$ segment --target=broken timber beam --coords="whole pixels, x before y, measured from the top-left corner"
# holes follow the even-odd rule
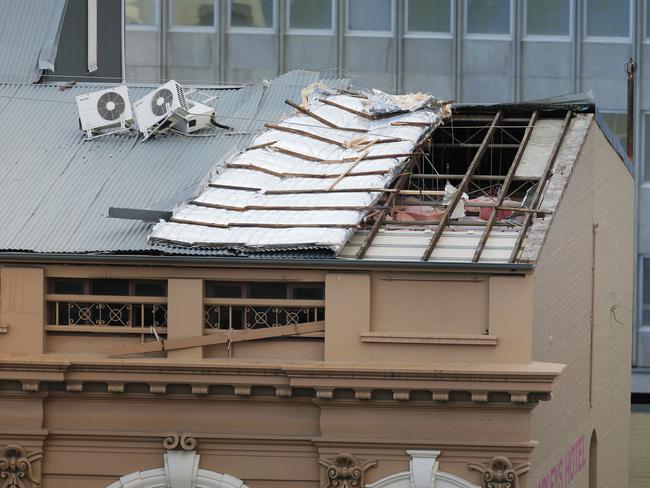
[[[232,330],[220,330],[206,335],[149,342],[116,346],[109,351],[109,357],[159,352],[228,343],[282,337],[298,336],[318,332],[322,332],[326,329],[324,321],[313,322],[256,329]]]

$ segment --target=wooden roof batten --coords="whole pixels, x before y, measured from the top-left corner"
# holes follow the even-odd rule
[[[538,209],[541,202],[545,186],[558,155],[570,125],[571,120],[574,115],[573,111],[567,111],[563,123],[561,132],[554,145],[536,189],[530,208],[534,209]],[[523,224],[519,233],[508,262],[512,263],[516,262],[520,250],[534,214],[526,212]]]
[[[440,239],[455,208],[459,202],[472,176],[476,170],[481,160],[485,154],[490,143],[494,135],[503,113],[499,110],[494,116],[481,144],[468,167],[464,177],[459,185],[455,194],[446,209],[435,232],[430,241],[421,259],[423,261],[428,261],[430,258],[436,245]]]
[[[508,190],[521,161],[528,141],[531,135],[534,126],[539,118],[539,114],[536,110],[532,115],[529,122],[518,150],[505,178],[504,182],[499,191],[494,207],[491,212],[488,221],[479,241],[478,245],[472,259],[472,262],[478,262],[488,240],[496,219],[499,208],[503,206],[505,198],[508,194]]]

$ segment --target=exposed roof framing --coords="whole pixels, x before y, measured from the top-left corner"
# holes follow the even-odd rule
[[[414,156],[394,185],[387,189],[366,215],[366,227],[359,230],[341,254],[341,258],[401,260],[517,263],[533,221],[551,218],[559,197],[554,195],[543,205],[548,189],[548,182],[560,157],[566,167],[573,164],[592,116],[580,115],[570,142],[565,142],[576,113],[571,111],[557,112],[530,110],[528,118],[510,116],[506,106],[501,110],[495,109],[490,116],[465,114],[454,116],[422,142],[420,153]],[[562,190],[566,180],[558,181],[553,191]],[[468,212],[479,214],[473,218]],[[466,193],[477,197],[469,198]]]
[[[568,111],[564,119],[561,133],[555,142],[552,152],[548,160],[536,189],[531,206],[534,209],[538,209],[541,202],[541,198],[544,190],[545,184],[550,175],[550,172],[555,162],[562,144],[566,135],[573,113]],[[524,222],[522,228],[519,233],[516,242],[509,260],[512,263],[516,262],[517,257],[521,247],[522,243],[532,219],[532,213],[527,213],[524,218]]]
[[[521,144],[517,151],[515,158],[504,180],[503,186],[500,188],[494,207],[490,213],[490,217],[482,234],[479,243],[472,259],[473,262],[478,262],[496,220],[497,212],[503,204],[509,188],[522,157],[525,148],[533,128],[538,118],[538,112],[534,111],[528,125]]]
[[[458,204],[471,178],[475,172],[479,163],[484,155],[491,140],[496,130],[496,127],[502,115],[501,110],[495,115],[489,128],[482,142],[468,167],[467,171],[451,201],[448,205],[439,224],[436,229],[434,234],[421,260],[427,261],[430,257],[444,230],[448,222],[450,217]]]

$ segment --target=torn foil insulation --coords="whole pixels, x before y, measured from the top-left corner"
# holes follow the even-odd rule
[[[149,235],[150,242],[199,247],[268,250],[295,248],[326,248],[338,253],[358,227],[367,211],[401,171],[422,140],[441,122],[444,106],[428,94],[393,96],[376,91],[371,94],[339,94],[321,84],[304,90],[302,110],[276,124],[266,124],[267,130],[260,134],[246,151],[233,157],[212,176],[207,187],[196,197],[178,207],[169,221],[156,224]]]

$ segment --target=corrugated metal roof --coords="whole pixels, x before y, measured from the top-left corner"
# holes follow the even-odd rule
[[[142,253],[242,255],[233,251],[189,249],[150,245],[146,238],[151,225],[138,221],[106,218],[109,206],[169,210],[198,191],[214,169],[226,158],[247,146],[265,121],[279,121],[287,111],[284,99],[300,100],[300,90],[319,78],[314,72],[295,71],[273,80],[266,89],[259,85],[236,90],[215,90],[209,93],[218,97],[215,106],[218,119],[238,130],[219,133],[211,137],[184,137],[173,134],[163,135],[144,143],[133,133],[110,135],[87,141],[79,129],[75,96],[104,88],[97,85],[78,85],[62,92],[54,85],[0,85],[0,132],[4,135],[0,166],[0,250],[73,253]],[[134,100],[144,95],[149,88],[130,88],[130,97]]]
[[[2,0],[2,20],[0,20],[0,83],[31,83],[36,81],[40,78],[41,68],[51,67],[56,53],[56,45],[66,3],[66,0]],[[39,69],[39,59],[41,64]]]

